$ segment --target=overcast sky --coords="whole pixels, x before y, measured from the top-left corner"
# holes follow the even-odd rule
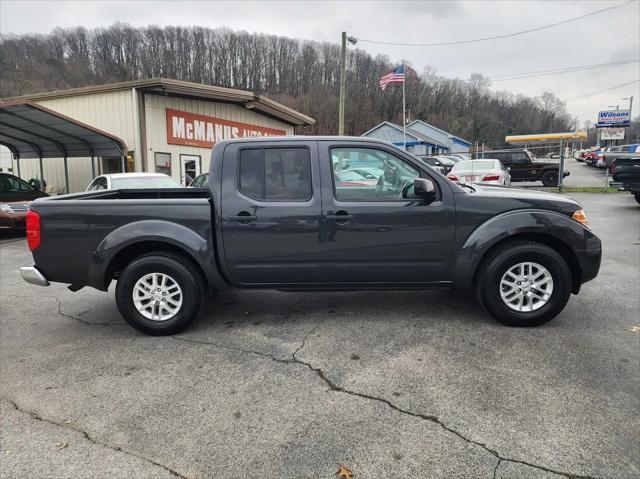
[[[340,42],[341,30],[360,39],[405,43],[420,43],[457,41],[511,33],[549,24],[612,6],[625,4],[628,0],[594,1],[409,1],[405,2],[285,1],[128,1],[30,1],[0,0],[0,31],[5,34],[48,33],[56,26],[69,27],[81,25],[88,28],[106,26],[116,21],[126,22],[134,26],[167,25],[222,27],[320,41]],[[421,73],[427,65],[435,68],[439,75],[467,79],[474,71],[492,77],[503,75],[636,59],[640,58],[640,1],[636,0],[625,7],[592,16],[564,25],[515,37],[462,45],[425,47],[387,46],[360,41],[356,46],[372,54],[385,54],[395,61],[405,60]],[[547,90],[567,101],[567,108],[572,116],[595,121],[599,110],[611,105],[629,108],[623,97],[635,96],[634,118],[640,111],[640,83],[605,92],[599,92],[640,78],[640,62],[620,66],[528,79],[504,81],[493,84],[493,88],[536,96]]]

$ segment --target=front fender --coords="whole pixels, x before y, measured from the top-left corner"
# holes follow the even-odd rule
[[[592,232],[581,224],[562,214],[545,210],[520,210],[507,212],[492,218],[478,226],[464,241],[453,262],[451,276],[453,285],[460,289],[469,289],[472,285],[476,270],[485,254],[497,243],[511,237],[518,235],[534,235],[550,237],[563,243],[574,252],[592,250],[599,250],[601,246],[600,241]]]
[[[164,243],[182,249],[196,261],[206,275],[209,285],[215,289],[224,289],[227,285],[226,281],[220,276],[217,267],[211,229],[207,229],[208,237],[203,237],[193,230],[177,223],[160,220],[143,220],[124,225],[110,232],[98,245],[92,256],[89,267],[89,282],[91,286],[101,290],[107,290],[109,282],[106,277],[107,270],[112,261],[123,249],[135,244],[152,241]]]

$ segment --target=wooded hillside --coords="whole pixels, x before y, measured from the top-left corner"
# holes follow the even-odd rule
[[[58,29],[47,35],[0,36],[0,95],[4,97],[104,83],[154,77],[165,77],[249,90],[264,94],[315,118],[318,124],[303,131],[309,134],[336,134],[339,78],[339,45],[221,29],[194,27],[157,27],[135,28],[121,23],[110,27],[90,30],[84,28]],[[420,73],[408,67],[406,89],[407,107],[411,119],[419,118],[471,141],[485,142],[494,147],[502,146],[505,135],[569,130],[575,127],[560,101],[551,92],[536,98],[490,91],[488,79],[475,73],[469,81],[439,77],[431,67]],[[374,57],[362,50],[350,48],[348,58],[346,134],[358,135],[384,120],[402,123],[401,88],[399,84],[391,84],[384,93],[379,89],[378,78],[400,62],[381,56]]]

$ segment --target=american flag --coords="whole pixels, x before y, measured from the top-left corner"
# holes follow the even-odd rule
[[[384,91],[388,83],[403,83],[405,80],[405,74],[404,65],[401,65],[392,70],[380,78],[379,82],[380,88]]]

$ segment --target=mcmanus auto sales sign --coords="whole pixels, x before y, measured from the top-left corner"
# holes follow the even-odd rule
[[[630,110],[611,110],[609,111],[600,111],[598,115],[598,121],[596,125],[600,127],[611,126],[630,126]]]
[[[242,123],[170,109],[166,109],[167,143],[178,145],[193,146],[205,148],[210,148],[217,142],[228,139],[248,137],[271,136],[283,136],[287,133],[283,130]]]

